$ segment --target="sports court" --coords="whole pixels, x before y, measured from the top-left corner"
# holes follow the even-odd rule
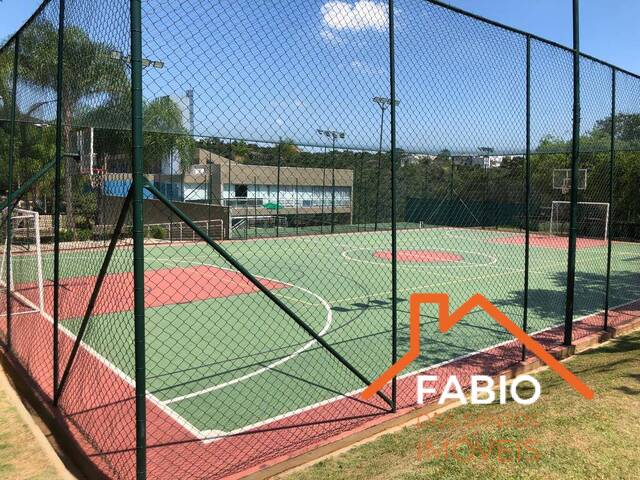
[[[345,373],[343,366],[330,360],[325,351],[240,274],[229,268],[205,243],[187,242],[147,245],[145,281],[148,349],[148,393],[164,410],[168,410],[202,440],[209,441],[255,428],[342,397],[336,393],[336,378],[341,391],[356,392],[364,387],[358,379]],[[382,231],[222,242],[227,250],[251,269],[262,282],[361,371],[373,379],[389,366],[391,355],[391,293],[386,287],[390,277],[389,232]],[[447,291],[458,304],[477,292],[484,294],[522,326],[521,294],[525,271],[512,260],[522,256],[524,234],[515,232],[435,227],[398,230],[399,353],[406,351],[408,326],[407,298],[412,292]],[[564,310],[564,271],[566,267],[566,238],[538,234],[532,238],[528,332],[538,332],[558,325]],[[132,272],[111,270],[105,280],[83,343],[130,379],[134,376],[132,357],[133,340],[131,327],[113,328],[127,319],[132,309],[132,289],[115,304],[107,299],[110,290],[121,284],[133,283]],[[426,312],[423,323],[425,344],[421,361],[414,365],[416,371],[509,341],[509,335],[495,326],[480,312],[465,319],[460,327],[436,342],[434,312]],[[102,255],[80,251],[65,252],[67,267],[62,273],[61,323],[66,331],[77,333]],[[598,313],[604,301],[606,242],[578,238],[577,275],[575,318]],[[640,275],[635,268],[640,254],[638,243],[613,242],[610,305],[619,306],[640,299]],[[35,305],[38,291],[34,278],[16,278],[15,291]],[[33,253],[14,256],[15,272],[35,272]],[[44,268],[45,315],[30,315],[33,321],[50,319],[50,271]],[[118,256],[130,256],[130,250],[117,249],[112,263],[119,266]],[[172,354],[176,345],[191,345],[179,355]],[[263,398],[259,409],[243,407]],[[334,278],[342,278],[338,289]]]

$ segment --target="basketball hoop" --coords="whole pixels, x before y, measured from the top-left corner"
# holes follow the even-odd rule
[[[567,194],[570,192],[571,188],[571,179],[569,178],[565,178],[563,181],[563,183],[561,189],[562,194],[566,195]]]

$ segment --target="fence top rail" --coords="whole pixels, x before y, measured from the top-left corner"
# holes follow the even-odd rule
[[[448,4],[440,0],[423,0],[426,2],[479,21],[529,38],[569,52],[573,52],[573,48],[552,40],[540,36],[508,25]],[[601,64],[617,71],[634,77],[640,79],[640,74],[632,72],[601,59],[583,52],[579,52],[581,57]]]
[[[0,55],[4,53],[5,48],[6,48],[15,41],[18,36],[27,28],[29,27],[48,5],[52,0],[43,0],[41,3],[29,18],[21,25],[19,29],[6,40],[3,45],[0,46]]]
[[[426,2],[479,21],[547,44],[567,51],[572,52],[573,48],[560,43],[520,29],[505,24],[465,10],[455,6],[447,4],[440,0],[423,0]],[[52,0],[44,0],[24,24],[0,46],[0,54],[4,53],[5,48],[12,44],[19,35],[35,20]],[[624,74],[640,79],[640,74],[622,68],[596,57],[579,51],[581,57],[601,64]]]

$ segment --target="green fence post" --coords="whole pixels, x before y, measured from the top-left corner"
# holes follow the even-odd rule
[[[613,201],[613,188],[614,168],[616,156],[615,148],[616,118],[616,69],[612,68],[611,120],[610,145],[609,178],[609,190],[608,194],[609,208],[607,231],[607,261],[605,299],[604,314],[604,322],[603,329],[607,330],[609,322],[610,292],[611,261],[612,251],[612,233]]]
[[[277,180],[276,203],[276,237],[279,237],[279,225],[280,203],[280,189],[281,161],[281,151],[282,141],[281,138],[278,144],[277,157]]]
[[[333,234],[335,231],[335,190],[336,186],[335,179],[335,148],[336,138],[334,133],[332,141],[332,155],[331,159],[332,179],[331,204],[331,219],[330,232]]]
[[[300,235],[299,234],[299,225],[300,221],[299,214],[299,184],[297,176],[296,175],[295,184],[295,196],[296,208],[295,212],[296,222],[296,236]]]
[[[131,61],[132,83],[132,151],[133,195],[133,240],[134,284],[134,322],[135,368],[136,442],[136,480],[146,480],[146,377],[145,354],[145,302],[144,281],[143,190],[144,186],[143,167],[143,103],[142,80],[142,7],[141,0],[131,0]]]
[[[323,162],[322,166],[323,172],[322,188],[321,201],[321,213],[320,230],[321,235],[324,229],[325,213],[324,215],[325,194],[326,174],[326,160],[327,152],[326,147],[324,147]]]
[[[393,0],[389,0],[389,48],[390,104],[390,132],[391,150],[390,154],[391,168],[391,231],[392,269],[391,273],[392,301],[392,364],[395,364],[397,360],[397,241],[396,206],[397,194],[396,155],[396,102],[395,75],[395,39],[394,16],[394,4]],[[397,377],[392,378],[392,411],[395,412],[397,408]]]
[[[253,181],[254,189],[254,235],[257,239],[258,234],[257,227],[257,180],[255,176],[254,177]]]
[[[59,399],[57,395],[59,375],[59,305],[60,253],[59,249],[60,245],[61,175],[63,130],[62,119],[63,111],[62,107],[63,99],[63,87],[64,30],[65,11],[65,0],[60,0],[59,8],[57,53],[56,114],[55,165],[54,196],[54,211],[53,226],[54,232],[53,301],[53,401],[56,406]]]
[[[20,33],[15,36],[13,67],[12,96],[10,115],[10,134],[8,164],[8,198],[11,198],[13,186],[13,179],[15,148],[16,115],[17,105],[17,89],[18,63],[20,47]],[[11,328],[12,314],[11,291],[12,259],[11,254],[12,232],[12,223],[11,219],[14,201],[7,201],[7,208],[6,237],[6,293],[7,331],[6,338],[7,350],[11,350]]]
[[[352,216],[356,211],[355,219],[357,226],[357,231],[360,232],[360,224],[362,221],[362,209],[359,203],[357,210],[356,209],[356,202],[362,202],[360,195],[361,186],[363,183],[363,176],[364,150],[361,154],[359,165],[359,172],[357,176],[355,174],[356,170],[354,167],[354,179],[351,194],[351,206]],[[358,195],[355,194],[357,190]],[[358,188],[356,189],[356,184]]]
[[[579,158],[580,123],[580,65],[579,32],[579,0],[573,0],[573,126],[572,141],[571,176],[570,214],[567,280],[567,291],[564,330],[564,345],[569,346],[572,342],[573,317],[574,309],[575,285],[576,244],[577,232],[577,200],[578,194],[577,181]]]
[[[449,199],[452,200],[453,199],[454,191],[454,160],[452,156],[450,159],[450,176],[449,195]]]
[[[531,108],[531,39],[528,34],[526,37],[526,134],[525,157],[525,260],[523,308],[523,330],[527,333],[528,323],[529,278],[530,254],[530,185],[531,177],[530,150],[530,140],[531,124],[530,120]],[[522,344],[522,360],[524,361],[526,357],[526,348]]]
[[[210,225],[212,220],[211,213],[213,198],[213,182],[212,171],[213,165],[211,159],[211,153],[209,150],[208,154],[207,167],[207,195],[208,213],[207,234],[211,235]]]

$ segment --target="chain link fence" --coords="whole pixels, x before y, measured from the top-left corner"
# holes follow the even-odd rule
[[[0,189],[2,193],[0,339],[4,352],[28,380],[99,474],[114,478],[218,478],[245,473],[416,405],[415,373],[495,374],[531,355],[476,309],[447,336],[438,335],[436,311],[423,311],[423,352],[410,368],[368,401],[360,392],[409,349],[409,296],[415,292],[447,292],[455,306],[479,292],[549,348],[619,324],[637,313],[640,305],[640,77],[547,40],[503,26],[431,0],[281,2],[275,4],[114,0],[91,4],[83,0],[48,0],[0,50]],[[579,88],[580,116],[574,115],[573,88]]]

